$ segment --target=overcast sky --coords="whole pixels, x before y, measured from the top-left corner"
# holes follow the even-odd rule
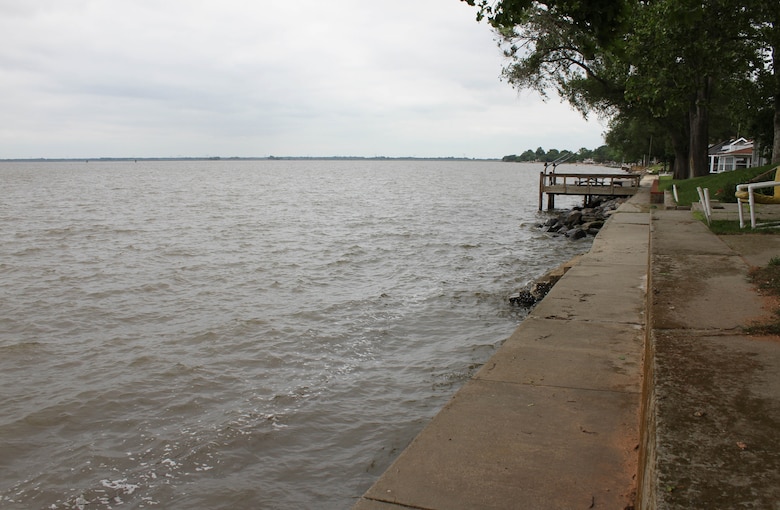
[[[544,103],[535,92],[518,92],[499,78],[504,61],[487,24],[475,22],[475,9],[457,0],[0,0],[0,158],[232,156],[336,156],[497,157],[539,147],[576,150],[601,146],[604,127],[595,117],[587,121],[555,97]]]

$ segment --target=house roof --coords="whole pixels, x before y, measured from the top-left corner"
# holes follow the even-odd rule
[[[725,146],[730,142],[728,141],[724,141],[713,145],[709,147],[708,152],[711,155],[717,154],[721,152]]]
[[[713,156],[736,155],[743,155],[752,154],[753,141],[741,137],[737,139],[733,139],[715,144],[710,147],[708,151],[709,155]]]
[[[753,152],[752,146],[750,147],[741,148],[736,150],[730,151],[720,154],[722,156],[751,156]]]

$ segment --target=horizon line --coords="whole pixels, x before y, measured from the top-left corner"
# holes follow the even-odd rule
[[[229,157],[219,156],[181,156],[159,157],[46,157],[0,158],[1,162],[40,162],[49,161],[53,162],[70,161],[166,161],[182,160],[203,161],[214,161],[225,160],[229,161],[242,160],[449,160],[472,161],[485,161],[498,160],[502,158],[478,158],[447,156],[434,157],[400,156],[396,157],[388,156],[233,156]]]

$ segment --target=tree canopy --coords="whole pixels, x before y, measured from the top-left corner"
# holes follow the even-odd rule
[[[502,76],[516,88],[531,88],[544,95],[553,90],[584,115],[596,114],[609,120],[608,143],[632,157],[640,149],[672,160],[676,178],[708,174],[708,144],[739,133],[753,138],[772,155],[772,162],[780,162],[780,80],[777,67],[780,62],[780,3],[773,0],[743,0],[738,6],[731,0],[461,0],[477,8],[477,20],[485,20],[494,28],[508,61]]]

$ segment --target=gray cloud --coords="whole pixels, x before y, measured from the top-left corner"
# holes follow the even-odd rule
[[[164,1],[83,0],[0,0],[0,105],[5,121],[0,130],[0,158],[17,157],[328,155],[446,156],[495,157],[537,146],[575,149],[600,145],[602,126],[585,120],[555,101],[544,104],[532,93],[519,94],[497,78],[503,61],[487,26],[475,22],[473,9],[458,0],[298,1],[281,2],[236,0]]]

